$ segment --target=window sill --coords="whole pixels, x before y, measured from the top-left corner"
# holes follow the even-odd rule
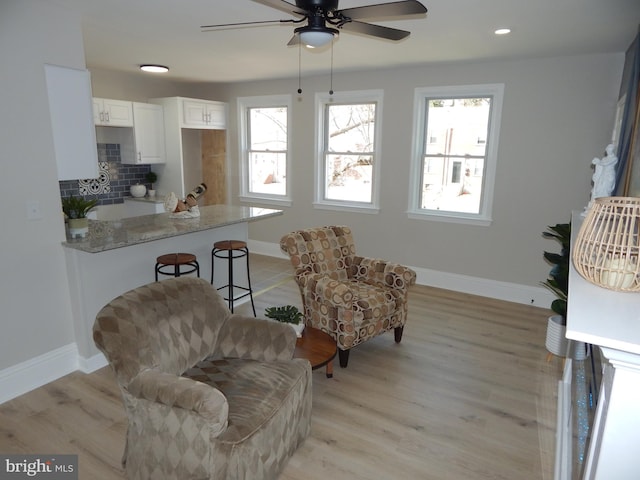
[[[276,199],[276,198],[256,196],[240,196],[239,200],[244,203],[259,204],[284,207],[292,207],[292,200],[288,198]]]
[[[313,206],[316,209],[322,210],[341,211],[347,211],[360,213],[373,214],[378,214],[380,210],[379,208],[374,206],[356,205],[352,205],[341,203],[324,203],[314,202]]]
[[[488,217],[474,216],[473,217],[462,213],[451,212],[435,213],[427,212],[408,211],[407,215],[409,219],[429,221],[434,221],[446,223],[454,223],[478,226],[490,226],[492,223],[492,219]]]

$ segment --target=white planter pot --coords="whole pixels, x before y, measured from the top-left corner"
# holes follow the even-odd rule
[[[295,331],[298,338],[301,338],[302,336],[302,332],[304,331],[305,325],[304,323],[299,323],[301,324],[289,324],[294,330]]]
[[[548,323],[547,327],[546,340],[545,344],[548,351],[553,354],[561,357],[565,357],[567,353],[568,341],[566,338],[566,325],[562,325],[562,316],[558,315],[554,315],[548,318]]]
[[[79,218],[75,219],[68,219],[69,233],[71,238],[83,238],[87,236],[88,232],[88,218]]]

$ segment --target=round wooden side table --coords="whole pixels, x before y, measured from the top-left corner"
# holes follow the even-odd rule
[[[318,329],[306,326],[301,337],[297,339],[295,350],[294,357],[307,359],[311,364],[312,369],[316,369],[326,365],[326,374],[327,378],[333,378],[333,360],[337,352],[337,346],[335,340],[328,334]]]

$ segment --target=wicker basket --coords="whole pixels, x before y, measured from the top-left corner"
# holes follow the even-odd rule
[[[640,197],[602,197],[595,200],[582,225],[572,250],[573,263],[580,275],[593,284],[616,291],[631,292],[640,291],[639,247],[640,207]]]

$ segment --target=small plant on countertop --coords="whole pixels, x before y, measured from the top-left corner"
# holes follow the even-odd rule
[[[76,197],[72,195],[68,197],[62,198],[62,209],[66,216],[70,219],[85,218],[88,212],[98,204],[98,199],[94,199],[88,200],[82,197]]]
[[[290,305],[285,306],[271,307],[265,309],[265,315],[269,318],[276,320],[283,323],[295,324],[299,324],[304,317],[302,313],[294,306]]]
[[[145,178],[146,182],[150,184],[150,189],[153,190],[153,184],[157,181],[158,177],[156,173],[152,171],[150,171],[146,173]]]

